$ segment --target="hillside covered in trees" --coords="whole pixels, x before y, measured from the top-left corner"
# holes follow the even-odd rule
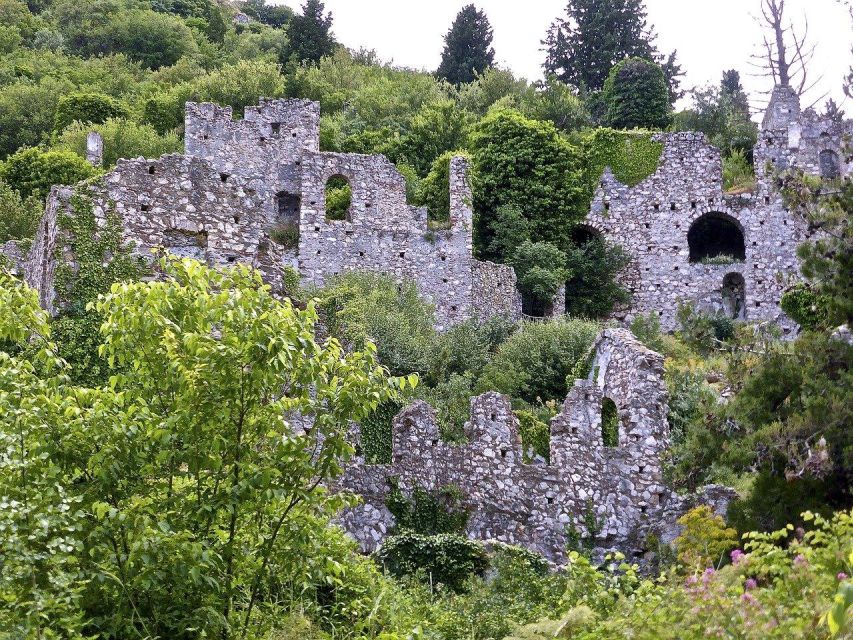
[[[427,208],[428,237],[451,229],[451,157],[470,164],[475,258],[514,267],[523,317],[472,319],[438,330],[435,308],[409,280],[364,271],[337,275],[320,287],[306,286],[293,268],[286,272],[286,296],[270,290],[257,270],[238,264],[220,268],[163,254],[153,267],[133,256],[113,218],[96,222],[91,202],[74,190],[68,220],[78,242],[57,252],[76,257],[55,271],[62,304],[52,316],[0,251],[0,639],[301,639],[843,638],[853,633],[853,444],[851,179],[840,170],[817,177],[797,167],[753,165],[760,130],[737,69],[720,69],[720,84],[687,89],[676,52],[661,52],[643,0],[571,0],[542,37],[543,79],[531,82],[498,65],[487,11],[467,4],[447,27],[439,68],[419,71],[384,62],[369,48],[349,50],[334,39],[335,17],[320,0],[306,0],[299,12],[260,0],[0,0],[0,246],[30,251],[54,185],[94,184],[124,159],[183,152],[185,102],[209,102],[232,107],[236,119],[262,98],[300,98],[320,103],[319,151],[384,155],[405,179],[406,204]],[[684,496],[707,484],[726,485],[738,493],[723,515],[702,504],[678,518],[680,535],[671,543],[649,535],[632,558],[605,544],[592,498],[584,514],[565,517],[566,563],[557,567],[529,549],[466,537],[469,516],[456,486],[406,492],[391,486],[387,506],[395,521],[378,553],[364,555],[336,524],[355,497],[331,490],[353,457],[375,466],[392,462],[392,422],[401,409],[419,400],[432,405],[442,442],[464,445],[472,395],[498,391],[512,404],[526,465],[549,465],[549,427],[576,379],[597,376],[590,359],[595,337],[631,305],[630,252],[584,225],[606,167],[624,187],[635,187],[657,171],[663,148],[655,133],[700,131],[720,151],[725,194],[752,198],[762,173],[809,234],[797,251],[801,265],[778,304],[800,329],[787,337],[772,323],[753,323],[683,303],[675,330],[663,331],[657,313],[635,315],[628,327],[646,347],[663,355],[670,445],[664,463],[667,484]],[[767,74],[797,95],[808,91],[808,47],[780,0],[754,0],[765,30]],[[345,182],[326,191],[327,206],[345,217],[353,193]],[[618,444],[620,425],[614,409],[601,415],[604,446]],[[104,142],[101,164],[87,161],[87,138],[95,130]],[[831,100],[819,107],[826,122],[844,123],[844,112]],[[358,448],[347,439],[353,422],[361,425]],[[273,241],[288,244],[286,228]]]

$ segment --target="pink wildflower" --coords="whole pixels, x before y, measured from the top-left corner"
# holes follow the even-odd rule
[[[804,567],[809,565],[808,560],[802,554],[798,554],[794,559],[793,563],[795,567]]]
[[[747,591],[754,589],[758,586],[756,580],[752,578],[748,578],[745,582],[744,587]]]
[[[748,593],[744,593],[741,597],[741,601],[745,603],[750,605],[754,605],[757,604],[757,599],[756,601],[755,597]]]
[[[745,555],[743,551],[739,549],[734,549],[730,554],[731,559],[733,564],[737,565],[744,557]]]
[[[837,579],[840,581],[846,580],[848,577],[848,575],[847,574],[843,572],[839,572],[837,575]]]

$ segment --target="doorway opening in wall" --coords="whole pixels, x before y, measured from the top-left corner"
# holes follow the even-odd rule
[[[554,308],[553,302],[546,302],[534,296],[521,291],[522,303],[522,313],[525,319],[530,320],[542,320],[552,315]]]
[[[351,213],[352,197],[352,192],[350,183],[347,178],[341,175],[333,175],[327,181],[325,187],[325,218],[329,221],[352,221]]]
[[[274,207],[275,211],[275,222],[269,232],[270,239],[277,244],[288,249],[296,249],[299,244],[299,227],[301,204],[301,199],[299,195],[286,191],[282,191],[275,195]]]
[[[690,263],[714,264],[721,265],[745,261],[745,243],[743,233],[738,222],[726,214],[718,212],[711,212],[701,216],[692,224],[688,232],[689,258]]]
[[[601,425],[602,441],[604,446],[612,448],[617,447],[619,443],[619,420],[618,409],[614,401],[607,397],[602,398],[601,415]]]
[[[826,180],[837,180],[841,175],[841,171],[840,158],[838,153],[832,150],[827,149],[820,152],[819,157],[819,167],[821,177]]]
[[[724,277],[721,290],[723,307],[723,313],[729,317],[736,320],[742,320],[746,319],[746,305],[745,282],[743,275],[737,272],[733,272],[728,274]]]

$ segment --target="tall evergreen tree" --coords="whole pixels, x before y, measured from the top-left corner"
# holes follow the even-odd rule
[[[493,31],[485,12],[477,9],[472,3],[462,8],[456,17],[450,29],[444,38],[445,42],[441,63],[437,71],[437,75],[456,85],[470,82],[494,63],[494,50],[491,46],[493,39]]]
[[[302,10],[302,14],[293,16],[289,23],[288,34],[290,42],[288,57],[295,57],[297,61],[306,61],[317,62],[323,57],[333,53],[337,45],[331,32],[333,18],[331,12],[324,15],[324,3],[320,0],[306,0]]]
[[[749,109],[748,98],[741,83],[739,72],[735,69],[731,69],[723,72],[720,88],[721,88],[721,96],[724,100],[728,100],[732,110],[741,114],[749,115]]]
[[[594,92],[602,89],[610,71],[617,63],[626,58],[635,57],[653,60],[661,64],[669,86],[669,98],[671,103],[680,97],[678,77],[684,74],[675,59],[675,52],[667,56],[661,55],[654,45],[655,33],[647,21],[647,13],[644,0],[570,0],[565,11],[565,17],[558,17],[551,25],[542,43],[545,47],[546,55],[544,66],[547,75],[554,75],[567,84]]]

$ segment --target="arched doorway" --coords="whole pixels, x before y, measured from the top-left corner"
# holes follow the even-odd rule
[[[819,157],[819,166],[821,178],[832,180],[839,178],[841,174],[841,167],[839,154],[832,150],[827,149],[820,152]]]
[[[690,263],[721,263],[741,261],[745,260],[745,240],[740,226],[734,219],[727,215],[719,212],[711,212],[701,216],[692,224],[688,232],[689,258]]]

